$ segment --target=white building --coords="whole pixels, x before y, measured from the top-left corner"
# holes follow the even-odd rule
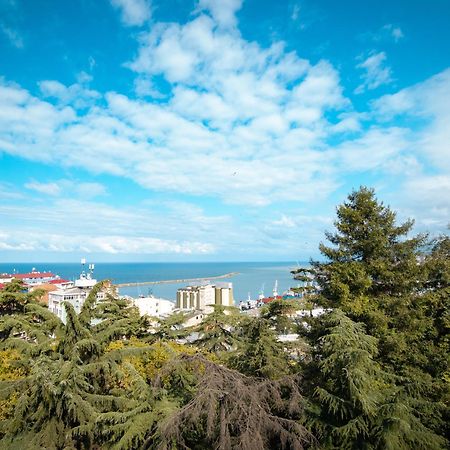
[[[0,283],[5,284],[10,282],[14,279],[18,279],[22,281],[26,285],[31,286],[35,286],[41,284],[52,282],[60,279],[59,275],[56,275],[51,272],[41,272],[33,268],[31,272],[25,273],[21,273],[5,274],[7,273],[0,274]]]
[[[178,289],[177,294],[176,308],[182,310],[188,310],[201,311],[207,313],[214,311],[212,305],[233,306],[234,304],[232,283],[218,283],[214,285],[210,284],[193,286],[189,286],[184,288]]]
[[[174,303],[172,301],[160,298],[157,298],[153,296],[145,297],[133,298],[131,301],[132,305],[137,307],[141,316],[146,315],[154,317],[165,317],[171,314],[175,307]]]
[[[74,284],[55,291],[49,292],[48,297],[48,309],[55,314],[65,323],[67,318],[66,311],[64,304],[66,302],[70,303],[74,308],[76,313],[79,314],[84,303],[90,292],[97,282],[97,280],[92,277],[94,268],[94,264],[90,264],[88,273],[82,272],[79,279],[75,280]],[[97,300],[102,300],[106,298],[107,293],[111,291],[113,287],[109,286],[97,293]],[[82,265],[84,266],[86,260],[82,260]]]

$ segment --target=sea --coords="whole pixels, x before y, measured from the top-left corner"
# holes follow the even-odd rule
[[[218,280],[211,280],[211,282],[233,282],[233,288],[235,303],[248,298],[256,299],[261,291],[266,296],[270,296],[277,281],[279,295],[298,284],[292,277],[290,271],[299,267],[309,266],[307,262],[253,262],[163,263],[95,263],[94,276],[97,280],[110,279],[114,283],[124,283],[148,281],[175,280],[197,278],[201,278],[208,282],[208,278],[236,272],[238,274],[231,277]],[[34,269],[41,272],[50,271],[65,279],[74,280],[79,277],[81,270],[81,263],[0,263],[0,273],[26,273]],[[142,286],[124,287],[120,289],[120,294],[134,297],[152,295],[175,301],[177,289],[189,285],[189,283],[172,283]],[[190,284],[199,284],[197,281]]]

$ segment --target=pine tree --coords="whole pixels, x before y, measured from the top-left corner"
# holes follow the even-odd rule
[[[213,353],[218,354],[229,351],[235,347],[238,341],[238,335],[235,328],[238,324],[239,316],[236,308],[230,307],[225,307],[221,305],[213,305],[214,309],[212,313],[208,314],[198,326],[193,329],[194,332],[198,333],[198,337],[195,341],[195,345],[200,348]]]
[[[432,431],[443,435],[445,407],[440,399],[448,395],[445,386],[433,368],[434,354],[437,348],[435,336],[439,335],[444,348],[440,323],[436,316],[436,303],[440,304],[441,311],[447,309],[444,305],[448,294],[442,284],[445,274],[443,258],[424,256],[426,236],[407,237],[413,224],[411,220],[396,226],[396,214],[377,200],[373,190],[364,187],[350,194],[347,201],[337,208],[336,233],[325,233],[332,246],[321,244],[320,249],[325,258],[324,262],[312,262],[313,272],[320,287],[320,293],[317,300],[325,306],[342,309],[352,320],[364,323],[368,334],[378,339],[378,354],[375,359],[390,376],[398,391],[396,398],[401,399],[400,406],[409,405],[409,427],[412,436],[419,428],[415,420],[420,418],[422,435]],[[444,366],[448,361],[439,350],[440,366]]]
[[[17,444],[24,449],[46,448],[51,449],[110,447],[121,449],[140,448],[155,432],[158,423],[174,406],[162,395],[155,396],[152,389],[127,359],[145,352],[146,348],[128,346],[110,351],[107,346],[118,337],[125,339],[131,334],[139,318],[136,310],[128,307],[120,300],[110,296],[103,302],[96,304],[96,292],[102,287],[98,284],[86,301],[78,317],[71,304],[66,304],[67,322],[62,328],[57,342],[49,342],[47,348],[37,353],[33,346],[38,346],[36,342],[28,342],[28,357],[35,356],[27,377],[16,380],[9,380],[0,384],[2,397],[8,397],[11,391],[21,393],[15,405],[14,416],[6,418],[0,425],[4,435],[1,441],[2,448],[17,448]],[[93,322],[93,318],[100,318],[100,323]]]
[[[337,309],[323,317],[315,320],[314,338],[317,344],[314,349],[311,361],[305,367],[305,387],[310,399],[305,418],[306,423],[313,429],[325,449],[378,449],[407,450],[411,448],[424,449],[441,449],[445,444],[445,440],[423,425],[417,416],[416,405],[412,397],[406,393],[404,388],[396,385],[396,376],[386,372],[376,360],[377,352],[377,339],[366,333],[364,324],[354,322],[341,311]]]
[[[276,333],[281,334],[281,333],[285,334],[294,331],[297,327],[295,319],[296,311],[300,309],[300,302],[289,300],[290,301],[282,300],[274,300],[264,307],[261,312],[261,317],[272,323]]]
[[[195,395],[177,411],[161,424],[159,432],[162,449],[182,448],[227,450],[232,449],[252,450],[271,449],[305,449],[314,441],[313,436],[298,422],[303,404],[296,379],[291,377],[276,381],[256,379],[241,374],[197,355],[193,357],[186,357],[180,360],[178,365],[189,365],[196,375]]]
[[[268,320],[263,318],[248,318],[248,320],[242,323],[242,334],[240,338],[240,344],[236,351],[231,354],[228,360],[229,366],[249,376],[273,379],[277,379],[283,377],[291,372],[291,367],[288,356],[280,342],[277,341],[277,337]]]
[[[359,314],[370,308],[367,298],[385,295],[394,296],[419,291],[421,287],[422,273],[417,261],[427,236],[421,235],[411,238],[406,238],[413,225],[413,221],[407,221],[400,225],[396,225],[396,214],[377,200],[373,190],[363,187],[350,194],[346,202],[337,208],[337,219],[334,224],[337,231],[333,233],[327,232],[326,236],[332,246],[321,243],[319,247],[327,262],[313,262],[317,280],[323,290],[324,297],[330,301],[331,306],[342,307],[347,310],[355,309],[355,314]]]

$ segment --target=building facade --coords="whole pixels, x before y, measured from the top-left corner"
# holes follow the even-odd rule
[[[40,285],[47,283],[51,283],[60,281],[63,282],[67,280],[61,280],[59,276],[54,274],[51,272],[41,272],[33,268],[31,272],[27,273],[18,273],[8,274],[6,273],[0,274],[0,284],[6,284],[10,282],[15,279],[21,280],[26,287],[32,287]]]
[[[92,278],[93,270],[93,264],[92,267],[87,274],[83,271],[78,279],[73,284],[69,284],[57,290],[48,293],[48,309],[59,317],[63,323],[66,323],[67,317],[65,306],[64,307],[65,302],[69,303],[73,306],[76,313],[79,314],[84,303],[93,288],[97,283],[96,279]],[[110,284],[105,286],[101,291],[97,293],[97,302],[105,299],[108,293],[115,294],[115,288]]]
[[[131,301],[132,305],[137,307],[141,316],[147,315],[153,317],[165,317],[171,314],[175,307],[174,303],[172,301],[152,296],[145,297],[133,298]]]
[[[218,283],[214,285],[210,284],[194,286],[188,286],[184,288],[178,289],[177,294],[176,308],[182,310],[189,310],[200,311],[208,313],[213,311],[213,305],[232,306],[234,305],[232,283]]]

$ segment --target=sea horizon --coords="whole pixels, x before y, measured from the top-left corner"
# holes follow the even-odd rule
[[[297,267],[305,266],[310,263],[303,261],[230,261],[226,262],[95,262],[94,277],[99,280],[110,279],[116,284],[137,282],[200,278],[206,281],[211,278],[231,273],[238,273],[232,277],[220,279],[220,282],[232,282],[235,302],[246,300],[249,295],[253,300],[262,292],[267,296],[271,295],[277,282],[279,294],[281,294],[297,284],[290,271]],[[34,268],[40,272],[51,271],[62,278],[73,280],[77,278],[83,269],[80,263],[40,262],[6,263],[2,262],[0,266],[0,273],[21,273],[30,271]],[[170,283],[166,284],[147,286],[137,286],[120,288],[119,294],[135,297],[149,294],[175,301],[177,289],[185,286],[190,283]]]

